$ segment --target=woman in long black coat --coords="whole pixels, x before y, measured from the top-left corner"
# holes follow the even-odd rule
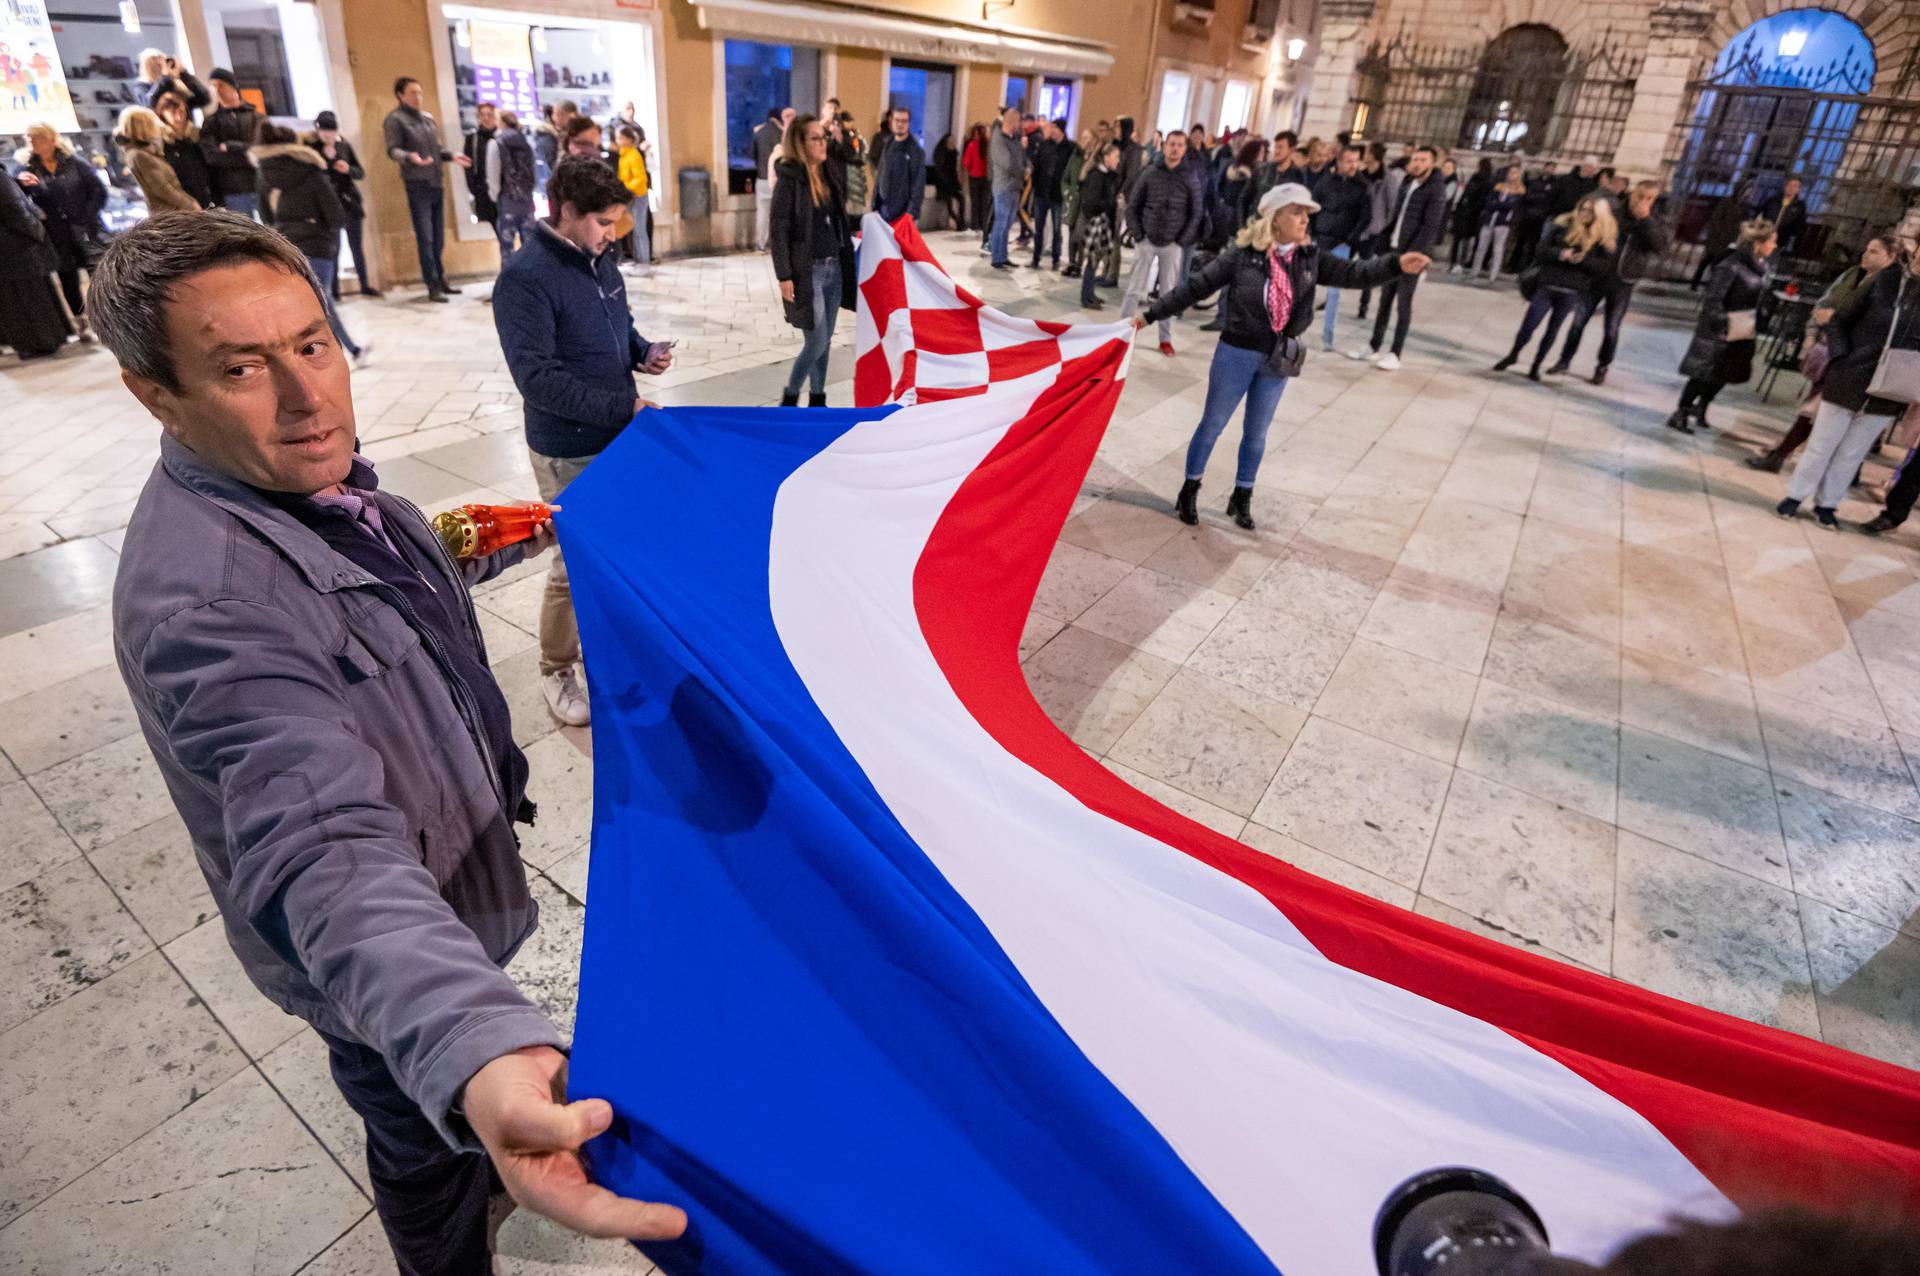
[[[1777,244],[1776,232],[1771,222],[1756,220],[1742,224],[1735,247],[1713,267],[1697,318],[1694,336],[1678,370],[1688,378],[1676,408],[1665,424],[1688,435],[1708,426],[1704,413],[1712,401],[1727,384],[1743,384],[1751,377],[1761,305],[1766,296],[1767,262]]]
[[[812,115],[799,115],[791,122],[782,143],[770,217],[770,252],[788,322],[804,333],[804,345],[793,365],[781,401],[783,406],[796,406],[802,383],[811,383],[809,407],[826,407],[825,384],[831,340],[840,309],[856,309],[856,271],[851,232],[845,213],[845,193],[826,159],[827,141],[824,126]]]
[[[0,172],[0,345],[11,346],[23,360],[53,355],[64,344],[68,330],[51,277],[57,263],[38,210],[14,178]]]
[[[44,215],[47,240],[57,259],[57,272],[68,307],[85,338],[87,331],[81,272],[90,269],[104,250],[105,229],[100,216],[107,201],[107,188],[91,165],[76,156],[69,145],[49,124],[37,123],[28,126],[26,155],[16,157],[23,163],[19,181]]]

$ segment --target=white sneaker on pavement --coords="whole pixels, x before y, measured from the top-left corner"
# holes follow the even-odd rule
[[[1383,371],[1391,371],[1398,370],[1401,366],[1401,360],[1397,355],[1389,351],[1379,356],[1374,362],[1377,369]]]
[[[1348,358],[1355,361],[1365,361],[1375,357],[1375,352],[1364,347],[1350,349],[1345,353]]]
[[[585,690],[574,666],[542,676],[542,691],[550,712],[556,720],[567,726],[586,726],[590,721],[589,704]]]

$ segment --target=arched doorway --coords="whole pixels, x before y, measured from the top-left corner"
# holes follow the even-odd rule
[[[1488,45],[1476,70],[1457,144],[1479,150],[1542,150],[1554,112],[1556,96],[1567,70],[1569,49],[1566,41],[1554,28],[1540,24],[1524,24],[1509,28]]]
[[[1679,212],[1676,240],[1696,256],[1707,248],[1698,242],[1714,205],[1731,197],[1750,209],[1777,197],[1788,178],[1800,178],[1811,222],[1792,250],[1792,258],[1808,269],[1851,254],[1868,235],[1899,218],[1907,200],[1900,187],[1912,181],[1911,152],[1920,132],[1920,106],[1911,90],[1875,97],[1876,50],[1863,29],[1846,15],[1823,9],[1787,10],[1749,24],[1720,51],[1708,75],[1692,84],[1674,157],[1673,186]]]

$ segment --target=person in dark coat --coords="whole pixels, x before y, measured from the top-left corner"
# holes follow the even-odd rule
[[[0,345],[10,346],[22,360],[53,356],[65,342],[68,330],[52,278],[57,263],[39,210],[14,178],[0,171]]]
[[[1135,244],[1134,261],[1122,302],[1122,318],[1131,317],[1154,287],[1165,295],[1179,280],[1183,257],[1202,216],[1194,186],[1182,169],[1188,144],[1185,133],[1169,133],[1160,159],[1142,168],[1125,195],[1125,212]],[[1171,315],[1159,319],[1159,349],[1164,356],[1174,357]]]
[[[943,134],[935,146],[928,173],[937,200],[945,213],[949,229],[958,230],[966,228],[962,206],[959,167],[959,153],[951,133]],[[844,178],[844,165],[840,174]]]
[[[204,206],[183,189],[164,155],[164,145],[170,134],[158,115],[146,107],[130,106],[122,109],[113,138],[146,203],[149,216],[168,211],[199,211]]]
[[[340,236],[348,216],[335,188],[327,162],[317,150],[301,141],[292,129],[265,120],[249,157],[256,168],[260,221],[277,230],[303,252],[322,287],[322,298],[331,331],[356,364],[364,363],[368,351],[356,343],[346,331],[333,300]]]
[[[1303,185],[1287,181],[1263,194],[1252,219],[1229,249],[1162,298],[1133,324],[1137,331],[1149,322],[1164,321],[1223,288],[1224,329],[1210,367],[1206,404],[1186,452],[1185,479],[1174,506],[1180,520],[1190,525],[1198,522],[1197,498],[1212,449],[1242,398],[1247,402],[1233,492],[1225,508],[1242,529],[1255,529],[1250,503],[1268,429],[1290,375],[1272,365],[1283,340],[1302,358],[1298,338],[1312,325],[1317,282],[1351,288],[1421,273],[1431,261],[1424,253],[1412,252],[1353,261],[1310,246],[1310,218],[1319,208]]]
[[[1688,378],[1677,406],[1666,422],[1668,427],[1689,435],[1708,425],[1704,414],[1715,396],[1728,384],[1741,384],[1750,378],[1759,322],[1759,308],[1766,295],[1767,261],[1777,244],[1772,223],[1756,220],[1743,224],[1733,250],[1714,267],[1696,322],[1695,332],[1678,370]]]
[[[1030,268],[1040,269],[1042,258],[1050,251],[1052,268],[1060,267],[1064,239],[1062,183],[1068,166],[1079,163],[1078,148],[1067,135],[1064,120],[1046,121],[1030,143],[1030,190],[1033,221],[1033,255]],[[1050,250],[1048,246],[1048,221],[1052,226]]]
[[[1637,283],[1651,276],[1669,249],[1670,235],[1656,207],[1661,188],[1658,181],[1646,180],[1635,184],[1626,196],[1616,201],[1615,209],[1619,230],[1619,247],[1607,276],[1599,281],[1594,301],[1576,314],[1557,362],[1549,371],[1549,376],[1568,371],[1582,339],[1587,322],[1596,309],[1604,309],[1603,334],[1591,383],[1603,385],[1617,350],[1620,331]]]
[[[1549,163],[1542,172],[1528,175],[1524,180],[1525,190],[1514,215],[1512,237],[1514,243],[1512,269],[1516,274],[1524,272],[1532,265],[1547,223],[1552,215],[1551,208],[1554,201],[1554,185],[1553,166]]]
[[[875,168],[876,210],[889,224],[904,216],[917,220],[921,211],[926,183],[926,162],[921,146],[911,133],[911,113],[907,107],[894,107],[889,114],[889,132]],[[786,135],[790,140],[795,136],[790,124]]]
[[[1588,159],[1552,182],[1547,212],[1550,217],[1558,217],[1572,211],[1582,199],[1595,190],[1600,184],[1598,161]]]
[[[91,270],[105,246],[105,228],[100,215],[107,201],[107,189],[94,168],[76,155],[62,137],[47,123],[35,123],[27,127],[28,149],[17,157],[23,165],[17,179],[44,216],[48,244],[55,254],[61,289],[83,339],[91,339],[86,322],[82,272]]]
[[[1799,238],[1807,224],[1808,212],[1805,200],[1801,197],[1802,183],[1799,177],[1790,177],[1785,181],[1781,194],[1762,203],[1754,212],[1754,216],[1774,223],[1778,234],[1780,252],[1787,257],[1794,254]]]
[[[383,296],[372,285],[363,244],[364,203],[359,184],[366,176],[353,145],[341,135],[334,111],[326,110],[316,116],[314,133],[305,140],[321,157],[328,170],[328,176],[346,216],[344,231],[359,286],[360,295],[375,298]],[[339,273],[336,267],[331,290],[335,302],[341,297]]]
[[[155,110],[170,135],[163,148],[164,158],[171,167],[179,185],[202,209],[218,206],[213,194],[212,180],[201,141],[199,126],[193,122],[186,100],[170,91],[161,95]]]
[[[217,108],[204,116],[201,128],[201,142],[211,177],[214,197],[221,206],[250,215],[255,214],[257,201],[255,173],[247,154],[254,142],[261,116],[239,93],[233,72],[217,67],[209,76],[218,102]]]
[[[1817,522],[1830,529],[1838,527],[1836,511],[1871,447],[1908,407],[1906,403],[1869,394],[1882,359],[1888,349],[1920,351],[1920,248],[1908,249],[1905,262],[1883,269],[1839,305],[1825,331],[1829,354],[1812,432],[1786,484],[1786,495],[1775,511],[1783,517],[1794,517],[1803,502],[1814,499]],[[1876,535],[1902,522],[1913,501],[1912,484],[1896,483],[1885,511],[1861,529]]]
[[[1362,173],[1363,152],[1361,147],[1349,144],[1342,147],[1329,170],[1323,175],[1314,191],[1320,210],[1313,217],[1314,244],[1334,257],[1345,260],[1361,252],[1364,235],[1371,215],[1371,195],[1373,184]],[[1329,286],[1326,290],[1321,347],[1324,353],[1335,349],[1335,329],[1340,305],[1341,289]]]
[[[1492,159],[1482,158],[1472,176],[1468,178],[1455,203],[1451,220],[1452,244],[1449,257],[1449,274],[1458,275],[1464,267],[1470,272],[1478,240],[1482,216],[1494,183]]]
[[[1100,146],[1094,163],[1082,177],[1077,212],[1077,222],[1082,260],[1080,304],[1085,308],[1100,309],[1105,305],[1096,295],[1095,288],[1105,257],[1117,232],[1120,147],[1115,141]]]
[[[1747,207],[1753,202],[1751,182],[1719,199],[1712,207],[1702,230],[1702,257],[1690,284],[1691,289],[1698,290],[1707,275],[1719,261],[1732,251],[1734,242],[1747,218]]]
[[[485,171],[485,159],[489,145],[498,126],[497,106],[491,102],[481,102],[476,109],[477,126],[463,138],[463,153],[468,161],[464,176],[469,193],[473,215],[492,229],[496,229],[497,207],[488,190]]]
[[[1542,365],[1567,317],[1589,306],[1597,288],[1613,266],[1613,255],[1618,245],[1617,228],[1608,199],[1593,193],[1580,200],[1572,212],[1560,215],[1549,226],[1538,260],[1538,281],[1510,352],[1494,365],[1495,371],[1505,371],[1516,363],[1543,317],[1547,325],[1527,375],[1536,382],[1542,379]]]
[[[795,117],[783,141],[771,217],[771,250],[774,268],[789,323],[805,334],[802,350],[795,360],[782,396],[782,406],[797,406],[801,384],[810,383],[809,407],[826,407],[825,386],[831,342],[839,310],[857,308],[856,270],[851,231],[845,213],[845,194],[827,162],[827,136],[823,123],[810,114]],[[889,155],[899,154],[913,140],[896,137]]]
[[[1444,183],[1436,167],[1437,153],[1433,147],[1421,146],[1409,155],[1405,178],[1396,196],[1395,209],[1384,228],[1383,250],[1395,254],[1418,253],[1429,257],[1444,235],[1448,200]],[[1382,372],[1398,369],[1411,323],[1411,301],[1420,273],[1411,272],[1389,278],[1383,285],[1370,344],[1370,352],[1352,351],[1353,358],[1370,359]],[[1391,348],[1383,352],[1389,317],[1397,307],[1397,316]]]

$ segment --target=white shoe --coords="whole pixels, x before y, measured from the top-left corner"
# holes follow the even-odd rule
[[[550,712],[555,719],[567,726],[586,726],[590,721],[590,711],[588,699],[575,668],[568,668],[542,676],[542,691]]]
[[[1376,357],[1375,352],[1363,347],[1348,350],[1345,355],[1350,359],[1356,361],[1367,361]]]
[[[1376,358],[1374,362],[1376,369],[1383,371],[1391,371],[1398,370],[1401,366],[1401,360],[1397,355],[1389,351]]]

